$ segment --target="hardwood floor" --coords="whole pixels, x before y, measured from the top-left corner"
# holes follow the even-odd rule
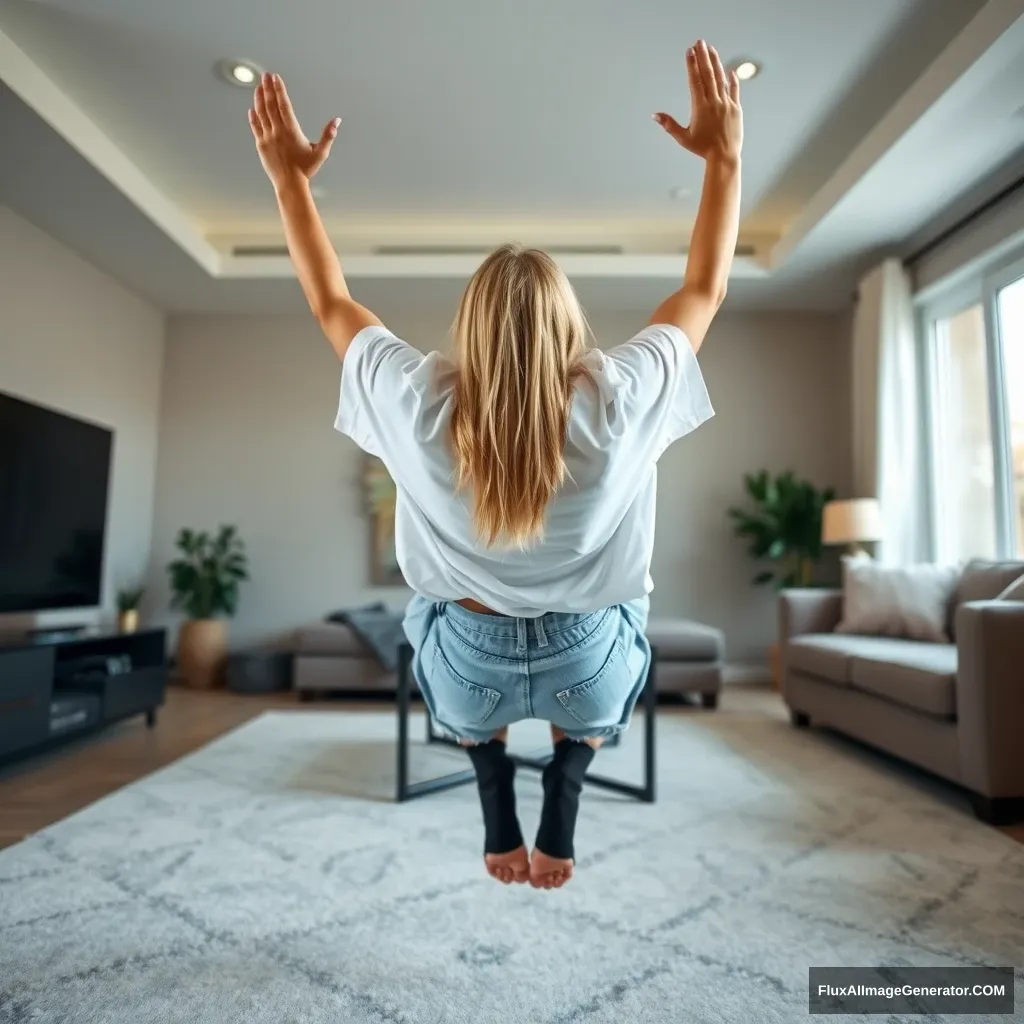
[[[0,768],[0,848],[9,846],[130,783],[174,761],[269,709],[314,709],[317,704],[300,704],[294,693],[242,696],[223,691],[190,691],[175,686],[168,689],[167,704],[160,710],[156,728],[148,729],[140,717],[36,757]],[[731,710],[783,718],[785,713],[778,695],[767,689],[729,686],[722,713]],[[385,702],[344,702],[345,711],[376,710],[390,706]],[[1024,844],[1024,824],[1002,829],[1008,835]],[[337,702],[320,706],[338,707]],[[669,707],[662,713],[675,713]]]
[[[168,688],[166,704],[160,709],[155,729],[147,728],[143,717],[136,717],[84,739],[0,769],[0,848],[6,847],[200,747],[268,709],[301,707],[294,693],[242,696],[224,691],[194,692],[175,686]]]

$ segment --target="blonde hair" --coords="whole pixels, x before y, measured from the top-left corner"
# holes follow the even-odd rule
[[[543,535],[545,508],[567,474],[563,454],[575,381],[586,372],[580,362],[587,346],[587,324],[573,288],[563,272],[545,252],[507,244],[490,255],[477,270],[464,292],[454,326],[455,351],[459,367],[451,429],[457,488],[471,490],[474,497],[473,520],[478,536],[490,547],[500,540],[524,547],[527,542]]]

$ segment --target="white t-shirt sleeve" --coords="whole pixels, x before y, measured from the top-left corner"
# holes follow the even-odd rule
[[[629,341],[605,352],[606,368],[614,397],[617,432],[649,439],[651,456],[656,460],[672,442],[691,432],[713,416],[714,412],[696,355],[683,331],[673,325],[650,325]]]
[[[371,326],[360,331],[353,339],[343,359],[339,403],[335,424],[337,430],[353,439],[363,450],[384,460],[411,438],[411,427],[420,403],[420,380],[416,373],[424,361],[424,356],[383,327]]]

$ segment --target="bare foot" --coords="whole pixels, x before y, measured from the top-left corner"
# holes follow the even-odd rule
[[[560,859],[552,857],[535,848],[530,861],[529,876],[531,885],[535,888],[552,889],[559,888],[572,878],[574,865],[572,859]]]
[[[524,883],[530,878],[530,866],[525,846],[521,846],[514,850],[501,854],[485,853],[485,865],[488,872],[495,879],[505,884],[516,883]]]

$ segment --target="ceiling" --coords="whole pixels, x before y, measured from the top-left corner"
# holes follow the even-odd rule
[[[222,57],[243,57],[282,74],[310,135],[335,115],[345,119],[331,159],[318,178],[327,225],[361,296],[408,294],[443,303],[452,301],[478,257],[381,256],[378,246],[491,245],[512,238],[543,246],[618,246],[616,255],[564,258],[585,302],[633,308],[656,301],[680,274],[700,187],[700,163],[673,145],[649,117],[657,109],[687,116],[683,51],[698,36],[714,42],[727,60],[752,56],[764,72],[744,87],[746,131],[742,241],[749,251],[737,264],[729,300],[753,308],[841,308],[865,262],[913,235],[986,176],[1024,150],[1024,44],[1024,0],[859,0],[858,4],[797,0],[634,0],[520,0],[515,4],[444,0],[299,0],[257,8],[245,0],[0,0],[0,129],[14,160],[0,160],[0,200],[167,310],[284,311],[303,307],[287,258],[231,255],[236,246],[282,244],[272,196],[255,156],[245,114],[251,93],[218,82],[212,67]]]

